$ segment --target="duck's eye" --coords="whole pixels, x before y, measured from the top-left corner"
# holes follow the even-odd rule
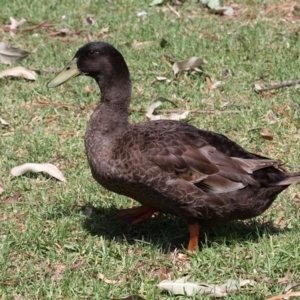
[[[88,56],[92,56],[99,53],[98,51],[97,51],[92,50],[88,51]]]

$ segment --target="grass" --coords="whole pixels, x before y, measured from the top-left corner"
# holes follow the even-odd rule
[[[268,211],[254,220],[232,223],[223,228],[204,230],[201,234],[200,251],[186,258],[173,254],[176,247],[182,254],[187,243],[187,230],[182,221],[170,216],[150,220],[135,227],[125,226],[115,219],[115,209],[130,205],[130,199],[106,191],[93,180],[84,154],[83,137],[87,121],[99,95],[96,85],[90,78],[79,78],[57,89],[48,90],[45,85],[54,75],[46,72],[47,68],[60,69],[71,59],[78,47],[87,42],[88,32],[95,40],[103,39],[115,45],[125,57],[132,75],[133,91],[130,120],[135,122],[147,119],[143,111],[152,99],[161,96],[171,99],[181,108],[205,110],[235,110],[239,113],[203,114],[191,114],[189,121],[192,125],[225,134],[249,150],[284,161],[289,165],[291,171],[296,170],[300,162],[299,119],[299,91],[293,87],[256,94],[253,87],[255,82],[269,83],[299,78],[299,62],[300,44],[298,32],[299,14],[290,1],[237,1],[236,18],[227,18],[211,14],[194,1],[186,1],[180,6],[172,6],[180,15],[175,14],[167,4],[152,8],[138,0],[124,1],[58,1],[47,4],[34,0],[25,0],[2,4],[1,27],[9,23],[9,17],[26,18],[27,22],[12,36],[7,31],[0,31],[1,40],[13,46],[31,50],[38,46],[37,51],[21,62],[22,66],[39,70],[40,74],[36,82],[2,77],[0,93],[0,116],[12,126],[0,126],[0,175],[5,187],[0,203],[0,299],[102,299],[119,298],[136,293],[148,299],[210,299],[199,295],[194,297],[176,296],[159,291],[156,285],[162,277],[170,275],[173,280],[189,273],[191,281],[220,284],[230,278],[238,280],[251,279],[255,284],[243,288],[238,295],[229,295],[227,299],[264,299],[284,292],[285,285],[278,282],[291,266],[292,280],[300,280],[299,229],[299,185],[292,186],[279,197]],[[205,72],[223,83],[214,92],[208,92],[204,76],[182,73],[171,84],[155,83],[155,76],[163,75],[171,78],[171,67],[163,58],[164,53],[179,59],[196,56],[206,59]],[[64,185],[43,174],[29,174],[14,178],[9,174],[12,167],[27,162],[44,162],[53,161],[64,173],[68,181]],[[21,30],[49,19],[52,24],[51,30],[70,29],[67,37],[49,36],[50,29],[42,27],[33,31]],[[264,140],[259,134],[263,126],[274,133],[273,141]],[[92,26],[82,26],[82,18],[92,15],[96,23]],[[163,36],[169,42],[163,50],[158,43]],[[137,17],[137,11],[147,11],[147,17]],[[7,69],[8,65],[0,65],[0,71]],[[113,281],[102,280],[100,274]]]

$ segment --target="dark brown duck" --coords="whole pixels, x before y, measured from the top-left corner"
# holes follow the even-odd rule
[[[176,215],[187,222],[190,234],[188,250],[197,250],[200,226],[213,226],[223,224],[236,219],[246,219],[260,215],[269,207],[279,194],[291,184],[300,180],[300,173],[291,174],[285,173],[277,168],[278,162],[249,152],[244,149],[223,135],[208,131],[201,130],[182,122],[166,120],[152,121],[134,124],[128,123],[128,112],[131,96],[131,84],[129,70],[121,54],[110,44],[103,42],[95,42],[87,44],[78,50],[72,61],[52,80],[48,83],[48,87],[56,87],[74,76],[83,75],[93,77],[99,85],[101,92],[101,100],[92,115],[85,134],[85,144],[88,161],[94,178],[106,189],[132,198],[140,202],[143,206],[119,211],[118,216],[127,223],[134,224],[152,216],[156,211]]]

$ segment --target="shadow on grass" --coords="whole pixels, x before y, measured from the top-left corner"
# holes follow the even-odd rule
[[[177,248],[185,249],[188,242],[188,232],[187,225],[180,218],[168,215],[148,219],[143,222],[133,226],[124,223],[117,218],[117,207],[103,208],[97,208],[90,205],[85,206],[75,206],[68,208],[62,207],[58,207],[53,211],[44,216],[45,219],[57,219],[70,216],[73,214],[82,214],[86,216],[83,222],[83,228],[91,234],[103,237],[108,240],[115,240],[122,243],[134,244],[138,241],[155,244],[165,252],[169,252]],[[290,230],[287,228],[279,228],[274,226],[272,222],[266,222],[262,224],[257,223],[255,219],[244,221],[234,221],[225,226],[209,228],[204,228],[200,233],[199,245],[200,249],[210,247],[215,247],[216,245],[229,245],[237,243],[256,242],[262,237],[266,235],[277,235]]]
[[[125,242],[129,244],[133,244],[140,240],[149,243],[158,245],[162,250],[167,252],[176,248],[185,248],[188,242],[188,230],[186,224],[179,218],[168,215],[152,218],[133,226],[125,224],[116,217],[117,208],[113,207],[107,208],[96,208],[92,206],[86,206],[82,207],[77,207],[76,211],[81,212],[87,217],[83,223],[83,228],[93,235],[102,236],[109,240],[116,240],[119,242]],[[247,242],[256,242],[262,237],[266,235],[277,235],[290,230],[287,228],[279,228],[274,226],[272,222],[268,222],[260,224],[253,219],[245,221],[234,221],[225,226],[210,228],[205,228],[201,231],[199,244],[200,248],[212,247],[218,244],[225,244],[230,245],[238,242],[242,243]]]

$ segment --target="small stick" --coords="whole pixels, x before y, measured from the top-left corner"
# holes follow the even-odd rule
[[[278,89],[286,87],[289,87],[295,85],[300,84],[300,79],[295,79],[297,80],[285,81],[287,82],[278,83],[268,87],[264,88],[256,88],[254,89],[258,92],[266,91],[274,89]]]
[[[171,5],[170,6],[168,2],[167,5],[171,11],[175,14],[180,18],[181,17],[180,13],[175,10]]]

